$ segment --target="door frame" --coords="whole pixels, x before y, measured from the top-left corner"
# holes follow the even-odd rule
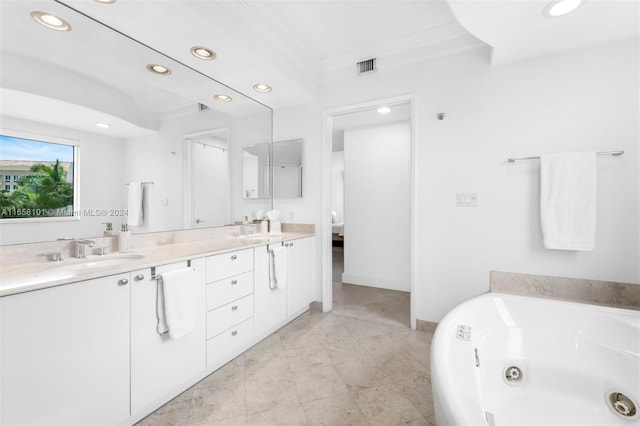
[[[372,109],[383,104],[390,106],[409,103],[411,108],[410,163],[410,281],[410,328],[415,330],[417,326],[416,315],[416,299],[415,295],[416,283],[416,237],[416,169],[417,165],[416,158],[416,134],[417,98],[415,94],[408,94],[395,97],[385,98],[323,110],[322,179],[322,205],[321,234],[322,268],[321,272],[322,304],[323,312],[330,312],[333,306],[332,277],[331,204],[331,178],[333,117],[340,115]]]
[[[181,134],[184,154],[183,159],[183,188],[185,189],[183,192],[182,215],[183,229],[193,229],[193,210],[194,173],[193,160],[194,162],[193,147],[194,139],[202,136],[209,135],[224,138],[228,143],[230,139],[230,129],[226,127],[224,128],[213,129],[185,134]],[[226,149],[230,151],[231,148]]]

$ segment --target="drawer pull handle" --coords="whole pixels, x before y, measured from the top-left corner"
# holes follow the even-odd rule
[[[143,274],[139,274],[137,275],[136,275],[134,279],[136,280],[134,281],[140,281],[144,280],[144,276]]]
[[[129,280],[125,278],[118,280],[118,285],[121,286],[127,285],[129,281],[127,281]]]
[[[236,260],[237,259],[237,255],[232,255],[231,258],[231,260]]]
[[[236,306],[235,304],[231,309],[232,311],[236,311],[238,308],[237,304]]]
[[[231,285],[235,285],[239,282],[236,280],[232,280],[231,283]]]
[[[235,330],[233,331],[232,331],[231,335],[234,336],[236,336],[238,332]]]

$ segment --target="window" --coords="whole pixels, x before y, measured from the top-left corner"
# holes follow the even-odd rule
[[[13,185],[5,184],[5,189],[0,195],[0,220],[37,220],[66,219],[74,218],[74,212],[78,211],[77,200],[77,147],[67,142],[54,142],[55,138],[32,139],[0,133],[0,174],[5,176],[4,183],[9,183],[13,181]]]

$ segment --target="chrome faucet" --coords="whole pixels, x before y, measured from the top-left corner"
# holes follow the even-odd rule
[[[95,242],[91,240],[80,239],[76,239],[75,242],[75,257],[78,258],[85,258],[85,245],[89,245],[87,246],[92,247],[95,245]]]

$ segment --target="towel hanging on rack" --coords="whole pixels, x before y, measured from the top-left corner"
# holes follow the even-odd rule
[[[540,171],[540,214],[545,248],[552,249],[590,251],[594,249],[594,239],[596,227],[596,189],[597,185],[596,152],[577,152],[573,153],[545,154],[541,156]]]

